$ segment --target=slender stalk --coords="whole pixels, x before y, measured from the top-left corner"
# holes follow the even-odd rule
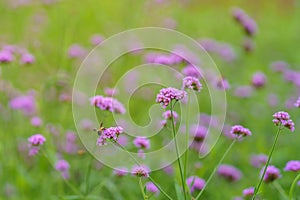
[[[204,191],[209,183],[212,179],[218,168],[221,164],[227,155],[238,139],[237,137],[236,139],[234,139],[223,155],[221,159],[220,159],[218,163],[211,174],[210,175],[206,182],[206,183],[203,188],[200,192],[196,197],[195,200],[197,200],[201,197],[204,192]]]
[[[293,196],[295,185],[296,187],[297,182],[300,178],[300,173],[299,173],[294,180],[290,188],[289,193],[289,200],[293,200]]]
[[[254,194],[252,198],[252,200],[255,200],[255,196],[256,197],[261,185],[266,172],[267,168],[269,165],[271,158],[277,142],[279,137],[279,135],[282,129],[282,125],[280,124],[278,128],[274,143],[273,143],[270,153],[269,153],[267,162],[264,168],[263,173],[258,184],[255,188]]]
[[[286,199],[288,199],[288,197],[286,193],[280,184],[276,181],[274,181],[273,184],[275,188],[276,188],[283,198],[284,199],[288,200]]]
[[[92,155],[88,166],[88,168],[86,173],[85,182],[85,196],[87,196],[89,191],[89,180],[91,172],[93,159]]]
[[[142,182],[141,177],[137,178],[139,179],[139,184],[142,195],[143,195],[143,199],[146,200],[147,200],[147,197],[144,191],[144,188]]]
[[[178,144],[176,136],[175,125],[173,115],[173,106],[171,102],[171,110],[170,108],[171,114],[171,118],[173,134],[175,146],[176,151],[177,159],[178,164],[180,173],[181,181],[183,189],[184,197],[185,200],[187,199],[186,194],[186,186],[183,173],[180,157]]]
[[[187,176],[188,160],[188,151],[189,135],[189,122],[188,118],[189,116],[189,112],[190,100],[189,95],[187,95],[188,101],[186,111],[186,117],[185,115],[186,121],[185,125],[186,127],[186,142],[187,148],[184,155],[184,180],[186,180]]]
[[[173,200],[159,185],[159,184],[155,182],[151,176],[148,177],[150,180],[159,190],[167,199],[172,200]]]

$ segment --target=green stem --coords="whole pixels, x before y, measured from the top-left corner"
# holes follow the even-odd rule
[[[296,187],[297,182],[300,178],[300,173],[299,173],[294,180],[290,188],[289,195],[289,200],[293,200],[293,196],[295,185]]]
[[[93,159],[92,155],[88,166],[88,168],[86,173],[85,182],[85,187],[86,185],[85,190],[85,196],[87,196],[89,191],[89,180],[91,172],[93,160]]]
[[[206,183],[203,188],[200,192],[195,199],[196,200],[197,200],[201,197],[204,192],[205,189],[209,183],[212,179],[218,168],[221,164],[227,155],[238,139],[237,137],[236,139],[234,139],[223,155],[221,159],[220,159],[218,163],[211,174],[210,175],[206,182]]]
[[[288,199],[288,197],[286,193],[279,183],[276,181],[274,181],[273,184],[274,186],[279,192],[283,198],[284,199]]]
[[[186,186],[183,173],[180,157],[178,144],[177,142],[175,126],[173,115],[173,106],[171,102],[171,110],[170,108],[171,114],[171,118],[173,134],[175,145],[176,152],[178,165],[179,167],[180,174],[182,186],[183,188],[184,198],[185,200],[187,199],[186,194]]]
[[[146,200],[147,200],[147,197],[144,191],[144,188],[142,182],[141,177],[137,178],[139,179],[139,184],[142,195],[143,195],[143,199]]]
[[[156,183],[151,176],[148,177],[150,180],[159,190],[167,199],[172,200],[174,200],[159,186],[160,185]]]
[[[267,168],[269,165],[271,158],[277,142],[279,137],[279,135],[282,129],[281,126],[282,128],[281,123],[278,128],[274,143],[273,143],[270,153],[269,153],[267,162],[264,168],[264,170],[259,182],[257,186],[256,188],[255,186],[254,196],[253,194],[252,200],[255,200],[255,198],[259,190],[261,185],[266,172]]]
[[[189,135],[189,121],[188,119],[189,115],[189,111],[190,99],[188,96],[188,101],[187,105],[186,116],[185,115],[186,121],[185,125],[186,127],[186,146],[187,144],[186,148],[187,148],[185,152],[184,163],[184,180],[186,180],[187,176],[188,160],[188,151]]]

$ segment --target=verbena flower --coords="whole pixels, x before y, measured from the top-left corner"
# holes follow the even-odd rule
[[[208,130],[205,126],[199,125],[192,125],[191,128],[191,132],[190,132],[196,142],[202,142],[205,138],[206,134],[207,136]]]
[[[13,55],[10,51],[5,50],[1,50],[3,51],[0,51],[0,63],[9,63],[13,61],[14,60],[14,56]]]
[[[286,171],[291,171],[296,172],[300,171],[300,161],[296,160],[292,160],[288,162],[287,163],[284,169]]]
[[[134,144],[137,148],[149,149],[150,147],[150,143],[149,139],[145,138],[147,137],[138,136],[138,138],[137,136],[133,142]]]
[[[92,97],[90,100],[91,105],[93,105],[97,107],[102,110],[107,110],[111,112],[117,113],[124,114],[126,111],[122,103],[121,103],[117,100],[111,97],[104,97],[100,95],[99,95]]]
[[[184,91],[176,89],[177,88],[167,87],[169,88],[164,88],[159,91],[159,93],[158,95],[157,93],[156,102],[161,104],[161,106],[165,108],[166,107],[174,100],[177,101],[182,100],[185,96],[186,98],[187,93]]]
[[[115,168],[113,172],[113,174],[114,174],[119,177],[122,177],[128,174],[128,169],[125,167],[117,167],[119,168]]]
[[[29,146],[28,144],[29,150],[29,155],[31,156],[35,155],[39,152],[40,148],[40,146],[41,146],[45,143],[46,139],[43,135],[39,134],[35,134],[28,138]]]
[[[66,160],[60,159],[62,160],[58,160],[55,164],[55,169],[60,172],[64,179],[69,179],[69,170],[70,166],[68,162]]]
[[[267,163],[268,157],[267,155],[263,154],[260,154],[256,155],[252,155],[250,159],[250,161],[251,165],[257,168],[259,168],[263,166]]]
[[[36,116],[34,117],[32,117],[30,121],[31,125],[37,127],[41,126],[42,124],[43,123],[41,118]]]
[[[243,136],[241,137],[249,136],[251,135],[251,131],[247,128],[244,127],[240,125],[234,125],[236,126],[232,126],[230,133],[235,135],[238,136]]]
[[[185,76],[190,77],[201,78],[202,74],[201,76],[201,71],[199,71],[199,66],[198,68],[192,65],[187,65],[186,67],[182,69],[182,72]]]
[[[159,194],[160,191],[159,190],[156,186],[156,185],[151,182],[147,182],[145,185],[147,191],[152,193]]]
[[[31,64],[35,62],[35,58],[32,54],[26,53],[25,53],[21,55],[20,62],[23,64]]]
[[[263,178],[264,182],[268,183],[272,182],[277,179],[281,177],[280,170],[274,166],[271,165],[267,167],[266,172]],[[261,172],[261,174],[263,173],[264,169],[264,167]]]
[[[217,171],[218,175],[222,177],[231,182],[234,182],[240,180],[240,179],[242,175],[241,171],[236,168],[233,166],[225,164],[219,166]]]
[[[287,128],[293,132],[295,130],[294,123],[290,118],[290,116],[287,112],[281,111],[280,111],[276,113],[272,116],[274,117],[273,122],[276,126],[282,125]]]
[[[243,196],[246,197],[250,197],[254,194],[255,188],[254,187],[250,187],[243,190]]]
[[[195,91],[200,92],[202,88],[202,84],[200,83],[199,79],[191,76],[188,76],[184,78],[183,81],[183,89],[185,88],[190,89]]]
[[[36,104],[34,96],[30,94],[26,95],[24,95],[18,96],[10,100],[9,104],[10,108],[16,110],[20,110],[26,115],[31,115],[35,113],[36,109]]]
[[[117,127],[112,127],[104,129],[102,133],[99,137],[97,141],[97,144],[100,146],[105,145],[107,144],[107,140],[111,140],[115,142],[118,140],[119,135],[123,132],[123,128],[119,126]]]
[[[265,74],[261,72],[258,72],[254,74],[252,78],[252,85],[256,88],[260,88],[264,86],[266,82],[266,78]]]
[[[147,177],[145,178],[149,177],[150,170],[149,169],[147,166],[139,165],[141,166],[134,166],[131,172],[132,174],[133,175],[139,177]]]
[[[187,178],[186,183],[187,184],[189,188],[191,193],[195,192],[196,191],[202,190],[204,187],[206,183],[204,179],[203,181],[203,179],[196,176],[189,176],[191,177]]]
[[[300,96],[295,103],[294,106],[298,108],[300,108]]]

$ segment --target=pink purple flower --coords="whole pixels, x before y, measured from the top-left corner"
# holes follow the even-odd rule
[[[152,193],[159,194],[159,190],[156,186],[156,185],[151,182],[147,182],[145,185],[147,191]]]
[[[266,82],[266,78],[265,74],[261,72],[258,72],[254,74],[252,78],[252,85],[256,88],[260,88],[264,86]]]
[[[35,62],[35,58],[32,54],[28,53],[25,53],[21,55],[20,63],[21,62],[23,64],[31,64]]]
[[[77,44],[75,44],[71,46],[68,51],[69,57],[74,58],[82,57],[86,54],[86,50],[84,48]]]
[[[13,61],[14,60],[14,56],[13,55],[10,51],[3,50],[1,51],[0,52],[0,63],[9,63]]]
[[[125,167],[117,167],[119,168],[115,168],[113,172],[113,174],[114,174],[119,177],[122,177],[128,174],[128,169]]]
[[[64,179],[69,179],[69,170],[70,166],[68,162],[66,160],[60,159],[62,160],[58,160],[55,164],[55,169],[60,172]]]
[[[171,110],[168,110],[166,111],[162,114],[163,118],[167,120],[171,120],[172,116],[171,114]],[[177,112],[173,111],[172,112],[174,121],[176,121],[178,119],[178,115]]]
[[[20,110],[26,115],[31,115],[35,113],[36,109],[36,103],[33,95],[30,94],[26,95],[18,96],[10,100],[9,105],[11,108],[12,109],[16,110]]]
[[[197,78],[201,78],[201,71],[199,71],[199,66],[198,68],[192,65],[188,65],[182,69],[182,72],[185,76],[189,76]]]
[[[231,87],[230,86],[228,82],[225,78],[222,77],[218,78],[215,82],[215,87],[218,89],[223,90],[227,90]]]
[[[234,95],[241,98],[248,98],[252,95],[253,91],[253,88],[249,86],[245,85],[246,86],[240,86],[235,89]]]
[[[96,34],[92,36],[90,40],[90,43],[95,46],[99,45],[104,39],[104,37],[102,35]]]
[[[42,125],[42,123],[43,123],[41,118],[36,116],[34,117],[32,117],[30,121],[32,126],[38,127]]]
[[[138,136],[138,138],[137,136],[133,142],[134,144],[137,148],[149,149],[150,147],[150,143],[149,139],[148,139],[145,137]]]
[[[29,150],[29,155],[31,156],[35,155],[39,152],[40,148],[40,146],[41,146],[45,143],[46,139],[43,135],[39,134],[35,134],[28,138],[29,146],[28,144]]]
[[[101,109],[102,110],[107,110],[111,112],[123,114],[127,111],[126,110],[123,105],[122,103],[121,103],[117,100],[111,97],[104,97],[100,95],[96,95],[98,96],[95,96],[90,99],[91,105],[93,105]]]
[[[189,188],[191,193],[192,193],[197,190],[198,190],[198,191],[203,189],[206,183],[203,179],[196,176],[189,176],[191,177],[187,178],[186,183],[187,184]]]
[[[268,157],[267,155],[263,154],[258,154],[256,155],[252,155],[250,159],[250,161],[251,165],[257,168],[259,168],[266,164]]]
[[[254,193],[255,188],[254,187],[250,187],[243,190],[243,196],[246,197],[251,197]]]
[[[190,89],[195,91],[200,92],[202,88],[202,84],[200,83],[199,79],[196,78],[191,76],[188,76],[184,78],[183,81],[183,88],[185,88]]]
[[[296,172],[300,171],[300,161],[296,160],[292,160],[288,162],[287,163],[284,169],[286,171],[291,171]]]
[[[204,126],[200,125],[192,125],[191,128],[191,135],[195,138],[193,139],[197,142],[202,142],[207,134],[208,133],[208,129]]]
[[[267,167],[266,172],[263,179],[264,181],[264,182],[268,183],[272,182],[277,179],[281,177],[280,170],[274,166],[271,165]],[[264,167],[261,172],[262,175],[264,169]]]
[[[149,169],[147,166],[139,165],[141,166],[134,166],[131,172],[132,174],[133,175],[139,177],[147,177],[145,178],[149,177],[150,170]]]
[[[244,127],[240,125],[236,125],[232,126],[230,133],[236,135],[237,137],[239,136],[246,137],[244,136],[249,136],[251,135],[251,131],[247,128]]]
[[[294,106],[298,108],[300,108],[300,96],[295,103]]]
[[[222,177],[231,182],[234,182],[240,180],[240,179],[242,175],[241,171],[239,170],[235,167],[230,165],[224,164],[219,166],[217,171],[218,175]]]
[[[289,64],[284,61],[274,61],[276,62],[272,62],[270,65],[271,69],[276,72],[281,72],[281,73],[285,71],[289,68]]]
[[[164,88],[159,91],[159,93],[158,95],[157,93],[156,102],[161,104],[161,106],[165,108],[166,107],[174,100],[177,101],[182,100],[185,96],[186,98],[187,93],[184,91],[176,89],[177,88],[167,87],[169,88]]]
[[[273,115],[274,120],[273,118],[273,123],[278,126],[278,125],[282,125],[287,128],[293,132],[295,130],[294,123],[290,118],[290,116],[287,112],[281,111],[277,112]]]
[[[111,141],[116,142],[118,139],[119,135],[123,132],[123,128],[119,126],[115,127],[112,127],[104,129],[102,133],[99,137],[97,141],[97,143],[99,146],[106,145],[108,140],[113,140]]]
[[[66,140],[64,145],[63,147],[65,152],[71,154],[77,153],[78,149],[76,142],[76,134],[74,132],[70,131],[68,131],[65,136]]]

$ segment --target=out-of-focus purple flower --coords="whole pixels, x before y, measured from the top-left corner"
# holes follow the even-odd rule
[[[90,43],[95,46],[99,45],[104,39],[104,37],[102,35],[96,34],[92,36],[90,40]]]
[[[70,131],[69,130],[66,134],[66,139],[65,143],[63,147],[65,152],[70,154],[74,154],[77,153],[78,149],[76,142],[76,134],[74,132]]]
[[[43,135],[39,134],[35,134],[28,138],[29,146],[28,144],[29,150],[29,156],[33,156],[37,154],[39,152],[40,148],[40,146],[42,146],[46,140],[46,139]]]
[[[170,29],[175,29],[177,27],[177,23],[174,19],[170,18],[165,18],[162,23],[163,23],[163,27]]]
[[[139,157],[143,159],[147,158],[146,157],[146,155],[143,149],[139,149],[138,152],[138,157]]]
[[[300,161],[296,160],[292,160],[288,162],[287,163],[284,169],[286,171],[291,171],[296,172],[300,171]]]
[[[274,107],[278,105],[278,100],[279,102],[278,97],[276,94],[269,94],[268,97],[268,101],[270,106]]]
[[[25,115],[31,115],[35,113],[36,109],[36,104],[35,99],[33,95],[27,94],[29,95],[26,95],[18,96],[10,100],[9,107],[10,105],[11,109],[17,110],[21,110]]]
[[[242,173],[236,168],[230,165],[224,164],[219,166],[217,171],[218,175],[222,177],[231,182],[234,182],[240,180],[240,179],[242,175]]]
[[[92,97],[90,100],[91,105],[95,106],[101,109],[102,110],[107,110],[111,112],[123,114],[127,111],[126,110],[122,104],[117,100],[111,97],[104,97],[100,95],[99,95]]]
[[[31,125],[37,127],[41,126],[42,124],[43,123],[41,118],[36,116],[34,117],[32,117],[30,123],[31,121]]]
[[[243,45],[244,50],[247,52],[252,52],[255,48],[255,44],[253,40],[249,38],[246,38],[243,42],[242,47]]]
[[[93,130],[94,126],[93,122],[91,120],[87,119],[84,119],[80,121],[79,126],[81,129],[89,131],[89,130]]]
[[[235,96],[242,98],[248,98],[252,95],[253,91],[253,88],[249,86],[240,86],[236,88],[235,93],[234,91]]]
[[[293,132],[295,130],[294,123],[290,118],[290,116],[287,112],[281,111],[278,112],[273,115],[274,120],[273,118],[273,123],[277,126],[282,125],[287,128]]]
[[[70,166],[68,162],[65,160],[62,159],[58,160],[55,164],[55,169],[60,172],[64,179],[69,179],[70,175],[69,177],[69,170]]]
[[[138,148],[149,149],[150,147],[150,142],[148,138],[139,136],[135,138],[133,142],[136,147]]]
[[[147,182],[145,185],[147,191],[152,193],[159,194],[159,189],[155,186],[156,185],[151,182]]]
[[[171,120],[172,116],[171,114],[171,110],[168,110],[166,111],[162,114],[163,118],[167,120]],[[178,119],[178,115],[177,112],[173,111],[172,112],[174,121],[176,121]]]
[[[255,188],[254,187],[250,187],[243,190],[243,196],[246,197],[251,197],[254,193]]]
[[[268,159],[268,156],[264,154],[259,154],[255,155],[252,155],[250,159],[250,161],[251,165],[257,168],[261,168],[264,164],[265,165]]]
[[[245,18],[243,21],[243,25],[245,30],[248,35],[252,36],[256,34],[257,30],[257,25],[255,21],[254,19],[253,21],[253,19],[249,17],[250,18]]]
[[[183,89],[186,88],[199,92],[200,92],[202,88],[202,84],[200,82],[197,78],[190,76],[188,76],[184,78],[183,81]]]
[[[276,72],[280,72],[282,73],[288,69],[289,68],[289,64],[284,61],[274,61],[276,62],[272,62],[270,65],[271,69]]]
[[[68,51],[69,57],[73,58],[77,58],[82,57],[86,54],[86,50],[84,48],[77,44],[75,44],[71,46]]]
[[[236,21],[240,23],[242,22],[244,17],[247,15],[244,10],[240,9],[242,8],[234,7],[232,10],[232,15]]]
[[[252,85],[256,88],[260,88],[264,86],[266,82],[266,77],[264,73],[260,72],[257,72],[253,75],[252,80]]]
[[[104,129],[102,133],[99,137],[97,141],[97,144],[100,146],[105,145],[107,144],[107,140],[110,140],[117,141],[119,136],[123,131],[123,128],[119,126],[115,127],[112,127]]]
[[[187,184],[189,188],[191,193],[193,193],[193,192],[198,190],[198,191],[203,189],[206,183],[204,180],[196,176],[189,176],[191,177],[187,178],[186,183]]]
[[[131,172],[132,174],[133,175],[139,177],[144,177],[148,178],[149,176],[150,170],[147,166],[141,165],[139,166],[134,166]]]
[[[35,62],[35,58],[32,54],[28,53],[25,53],[21,55],[20,62],[23,64],[31,64]]]
[[[118,167],[114,169],[113,174],[114,174],[119,177],[122,177],[128,174],[128,169],[125,167]]]
[[[186,76],[191,76],[197,78],[201,78],[202,76],[201,77],[202,72],[201,72],[200,68],[192,65],[188,65],[182,69],[182,73]]]
[[[300,96],[295,103],[294,106],[298,108],[300,108]]]
[[[218,89],[223,90],[227,90],[231,87],[230,86],[228,82],[227,79],[226,79],[222,77],[221,77],[217,79],[216,79],[215,83],[215,87]]]
[[[242,137],[249,136],[251,135],[251,131],[247,128],[244,127],[240,125],[234,125],[236,126],[232,126],[230,133],[236,135],[237,137],[242,136]]]
[[[228,44],[219,44],[216,50],[216,53],[222,58],[226,61],[229,62],[231,62],[236,59],[236,55],[232,47]]]
[[[118,94],[119,93],[118,89],[114,88],[106,88],[105,87],[104,92],[107,96],[111,97]]]
[[[9,63],[13,61],[14,59],[14,58],[13,54],[9,51],[2,50],[1,52],[0,50],[0,63]]]
[[[173,169],[172,165],[169,165],[165,167],[164,166],[163,170],[166,174],[171,175],[174,173],[174,169]]]
[[[165,108],[166,107],[170,104],[172,100],[178,101],[183,99],[188,94],[184,91],[176,89],[177,88],[167,87],[169,88],[164,88],[159,91],[159,94],[157,94],[156,101],[156,102],[161,104],[161,106]]]
[[[268,183],[272,182],[277,179],[281,177],[280,170],[274,166],[271,165],[267,167],[266,172],[263,179],[264,181],[264,182]],[[263,173],[264,169],[264,167],[261,171],[261,175]]]
[[[118,143],[123,146],[126,146],[128,143],[128,139],[126,135],[120,135],[118,138]]]
[[[190,132],[196,142],[202,142],[207,134],[208,133],[208,129],[204,126],[200,125],[192,125],[190,130],[191,130]]]

